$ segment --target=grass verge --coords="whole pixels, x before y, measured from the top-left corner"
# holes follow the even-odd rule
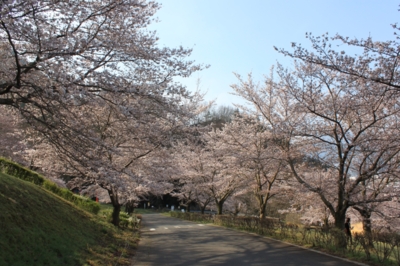
[[[32,183],[24,181],[8,175],[0,173],[0,265],[90,265],[94,266],[101,265],[130,265],[131,259],[134,254],[138,239],[138,232],[128,229],[123,230],[115,227],[100,216],[84,211],[58,196]]]
[[[282,222],[274,218],[260,220],[256,218],[248,217],[218,216],[203,215],[196,213],[192,213],[170,212],[169,215],[173,217],[198,222],[206,222],[240,231],[249,232],[254,233],[297,245],[307,248],[311,248],[326,253],[375,266],[383,266],[400,265],[400,236],[393,234],[373,234],[369,238],[362,234],[355,234],[351,242],[347,240],[343,231],[338,229],[332,228],[301,227],[294,224]],[[373,246],[368,245],[367,239],[372,239]]]
[[[33,183],[46,189],[72,203],[80,208],[93,213],[96,214],[100,211],[100,205],[96,202],[84,197],[74,194],[69,190],[65,188],[61,188],[57,185],[51,181],[46,179],[41,175],[3,157],[0,157],[0,173],[4,173],[23,180]]]

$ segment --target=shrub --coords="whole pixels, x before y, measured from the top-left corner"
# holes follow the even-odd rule
[[[128,213],[124,212],[120,212],[119,217],[120,221],[119,226],[122,228],[130,228],[134,229],[139,227],[142,216],[139,214],[133,214],[129,215]],[[100,215],[102,215],[107,221],[111,222],[112,218],[112,210],[102,210]]]
[[[0,157],[0,172],[13,176],[26,181],[31,182],[38,185],[42,185],[45,180],[44,178],[37,173],[21,166],[16,163],[15,163],[4,158]]]
[[[94,214],[98,214],[98,213],[100,210],[100,205],[99,203],[87,198],[82,197],[78,195],[72,194],[73,193],[69,191],[67,191],[71,193],[73,198],[72,202],[77,206],[81,208]]]
[[[205,223],[214,222],[214,215],[210,214],[203,214],[199,213],[187,212],[171,211],[170,214],[171,217],[173,217],[187,220],[201,222]]]
[[[59,187],[54,183],[48,180],[45,180],[42,185],[43,188],[49,191],[53,192],[53,193],[61,196],[61,188]]]
[[[397,245],[398,238],[399,237],[392,233],[377,232],[374,232],[372,235],[373,245],[371,250],[373,251],[378,261],[383,263],[388,260],[390,256],[395,249]]]
[[[268,217],[261,219],[254,217],[238,217],[223,215],[216,215],[214,219],[214,223],[223,226],[236,228],[264,235],[273,235],[276,229],[280,228],[280,224],[279,219],[275,218]],[[286,230],[282,230],[283,233]]]
[[[42,176],[35,172],[25,168],[19,165],[4,158],[0,157],[0,172],[10,175],[15,177],[35,184],[40,186],[49,191],[61,197],[79,207],[85,210],[95,214],[99,213],[100,207],[99,203],[93,201],[87,198],[82,197],[74,194],[69,190],[64,188],[61,188],[54,183],[49,180],[47,180]]]
[[[271,218],[261,219],[253,217],[240,217],[217,215],[210,221],[222,226],[234,228],[287,240],[296,243],[322,249],[331,253],[340,255],[351,254],[353,258],[375,262],[379,262],[381,264],[386,263],[400,265],[400,236],[396,234],[375,233],[371,235],[361,234],[355,234],[352,240],[347,237],[343,230],[336,228],[306,227],[299,227],[298,225],[290,223],[284,223],[275,218]],[[193,221],[201,221],[205,219],[206,215],[192,213],[170,212],[170,216]]]
[[[328,241],[329,242],[325,243],[325,246],[327,246],[333,243],[335,247],[344,248],[346,248],[348,240],[346,235],[344,231],[337,228],[331,228],[327,233],[328,239],[327,237]]]

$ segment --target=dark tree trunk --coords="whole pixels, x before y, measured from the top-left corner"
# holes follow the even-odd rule
[[[217,215],[222,215],[224,201],[216,201],[217,209]]]
[[[119,216],[121,208],[121,204],[119,203],[118,194],[117,190],[112,186],[111,189],[107,189],[113,208],[112,216],[112,220],[111,223],[115,226],[119,226]]]
[[[260,205],[259,216],[260,219],[265,219],[266,215],[266,207],[267,205],[265,201],[264,203]]]
[[[365,216],[363,216],[363,230],[365,234],[367,234],[371,235],[372,233],[371,218],[371,214],[369,213]]]
[[[367,239],[367,243],[369,247],[373,247],[372,233],[371,218],[371,214],[372,216],[371,210],[370,210],[367,208],[361,207],[363,208],[354,207],[360,214],[363,218],[362,222],[363,224],[363,229],[364,235]]]
[[[209,203],[210,203],[211,199],[208,199],[204,201],[204,203],[197,202],[197,203],[200,207],[201,214],[204,214],[205,210]]]
[[[261,219],[265,219],[266,215],[266,212],[268,201],[273,195],[271,195],[269,191],[271,190],[273,182],[269,183],[268,182],[267,187],[268,191],[266,195],[263,195],[259,193],[263,190],[263,186],[261,185],[260,184],[254,192],[255,196],[256,197],[258,201],[259,213],[259,218]],[[277,174],[277,172],[275,176],[276,178]]]
[[[347,243],[344,231],[345,227],[346,213],[347,207],[346,209],[342,208],[340,211],[336,211],[334,215],[335,222],[334,224],[336,229],[338,229],[344,233],[342,235],[338,234],[336,235],[335,239],[336,245],[337,247],[345,249],[347,247]]]
[[[113,225],[118,226],[119,226],[119,216],[121,208],[121,205],[117,204],[119,205],[113,205],[112,220],[113,221],[111,221]]]
[[[125,212],[129,213],[127,214],[131,214],[134,212],[135,206],[134,208],[135,202],[131,200],[130,200],[125,204]]]
[[[190,212],[190,203],[188,203],[187,206],[186,212]]]
[[[335,219],[335,223],[334,223],[336,228],[343,230],[344,229],[345,219],[346,219],[345,212],[344,213],[340,212],[336,212],[334,217]]]

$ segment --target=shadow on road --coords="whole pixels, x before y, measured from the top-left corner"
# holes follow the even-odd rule
[[[151,214],[147,215],[143,215],[143,220],[142,239],[139,244],[139,248],[133,265],[145,266],[156,265],[174,265],[178,266],[199,265],[225,265],[229,266],[258,265],[299,265],[344,266],[357,265],[357,264],[342,260],[337,258],[314,252],[259,236],[249,234],[209,225],[202,225],[165,216],[158,214]]]

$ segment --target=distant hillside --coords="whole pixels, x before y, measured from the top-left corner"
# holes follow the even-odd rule
[[[79,209],[74,205],[34,184],[0,173],[0,265],[110,265],[121,264],[129,265],[130,259],[133,255],[131,250],[123,250],[119,247],[132,247],[134,239],[132,232],[124,232],[115,228],[100,217]],[[125,240],[128,234],[131,239]]]

